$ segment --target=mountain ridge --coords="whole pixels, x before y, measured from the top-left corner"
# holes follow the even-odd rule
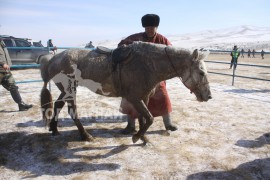
[[[270,27],[260,27],[249,25],[242,25],[226,28],[210,30],[205,30],[197,32],[188,33],[175,35],[168,35],[166,36],[174,46],[178,47],[189,48],[201,48],[219,50],[231,50],[234,45],[238,45],[240,48],[247,49],[254,49],[258,51],[263,49],[270,52]],[[112,48],[115,48],[120,41],[120,39],[114,41],[106,40],[98,42],[97,41],[97,45],[100,45]]]

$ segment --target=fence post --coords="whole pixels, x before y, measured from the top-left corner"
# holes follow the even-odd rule
[[[233,73],[232,86],[234,86],[234,82],[235,74],[237,63],[237,58],[234,57],[233,60]]]
[[[233,67],[233,75],[232,82],[232,86],[234,86],[234,82],[235,74],[235,67]]]

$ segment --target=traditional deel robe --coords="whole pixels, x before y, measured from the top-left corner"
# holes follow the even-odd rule
[[[148,107],[149,110],[154,117],[161,116],[165,115],[171,112],[172,110],[171,104],[168,93],[166,89],[166,83],[167,82],[164,81],[160,82],[156,89],[156,90],[155,94],[151,97],[150,96]],[[152,38],[148,38],[146,34],[144,32],[140,33],[134,34],[121,41],[118,45],[119,46],[126,44],[130,44],[135,41],[140,41],[154,43],[158,44],[171,45],[171,44],[168,39],[160,34],[156,33],[156,35]],[[121,103],[120,107],[120,111],[124,114],[128,114],[133,118],[137,118],[139,114],[138,113],[131,103],[130,103],[124,98],[123,97]]]

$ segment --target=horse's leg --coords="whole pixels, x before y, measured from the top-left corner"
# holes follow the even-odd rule
[[[74,100],[69,100],[67,101],[68,105],[68,112],[71,117],[74,121],[80,133],[82,140],[88,141],[92,141],[94,140],[92,136],[85,130],[78,117],[76,105],[75,101],[77,100],[72,99]]]
[[[139,121],[139,129],[142,129],[146,123],[145,119],[141,114],[138,119]],[[146,136],[146,135],[142,135],[140,138],[144,143],[145,144],[150,141],[148,139]]]
[[[146,139],[144,135],[153,122],[153,117],[147,108],[144,102],[144,101],[140,100],[142,101],[137,101],[133,103],[134,106],[140,114],[142,116],[145,118],[146,122],[143,126],[144,127],[140,127],[139,131],[132,137],[133,143],[135,143],[141,138],[146,144]],[[144,122],[140,122],[141,124]],[[142,121],[141,119],[140,121]]]
[[[142,129],[145,124],[145,120],[143,116],[141,115],[140,114],[138,119],[139,121],[139,129]]]
[[[58,116],[61,110],[65,104],[64,97],[66,95],[63,85],[61,83],[57,83],[54,85],[56,85],[61,92],[61,93],[58,98],[54,103],[54,111],[52,119],[49,125],[50,125],[49,131],[52,131],[52,135],[59,135],[60,133],[58,131],[57,126]]]
[[[61,110],[65,104],[65,103],[62,98],[64,97],[62,96],[66,95],[62,92],[56,101],[55,100],[54,106],[54,110],[53,117],[50,123],[50,126],[49,131],[52,131],[52,135],[59,135],[60,133],[58,131],[57,126],[58,116]]]

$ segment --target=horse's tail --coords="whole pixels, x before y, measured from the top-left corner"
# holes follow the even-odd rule
[[[42,87],[40,100],[41,106],[43,120],[47,123],[50,122],[52,116],[53,110],[52,96],[50,92],[47,88],[47,85],[50,79],[48,71],[48,66],[50,63],[51,55],[44,55],[46,56],[42,56],[40,60],[40,69],[42,78],[44,82],[43,89]]]
[[[53,107],[52,96],[50,92],[47,88],[47,84],[48,83],[44,82],[44,85],[41,91],[41,95],[40,99],[42,115],[43,119],[46,123],[46,125],[49,121],[50,122],[52,115],[53,111]]]

